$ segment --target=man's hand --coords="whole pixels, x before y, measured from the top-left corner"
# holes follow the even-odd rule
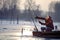
[[[38,22],[41,24],[41,21]]]
[[[46,23],[42,23],[41,21],[38,22],[42,25],[46,25]]]
[[[37,16],[34,18],[38,19],[40,17]]]

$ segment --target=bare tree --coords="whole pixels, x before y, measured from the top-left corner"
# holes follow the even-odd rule
[[[52,19],[56,22],[60,22],[59,20],[60,20],[59,16],[60,14],[60,2],[56,1],[58,2],[51,2],[49,7],[49,11],[50,13],[49,14],[54,18]]]
[[[49,5],[49,10],[50,12],[54,12],[55,2],[51,2]]]

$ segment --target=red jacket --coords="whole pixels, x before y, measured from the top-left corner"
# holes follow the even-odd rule
[[[47,18],[37,17],[37,19],[40,19],[45,20],[45,23],[43,23],[39,21],[40,24],[42,25],[46,25],[46,27],[50,27],[50,28],[54,29],[53,20],[51,18],[45,19]]]

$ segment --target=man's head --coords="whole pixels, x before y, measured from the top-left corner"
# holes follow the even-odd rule
[[[51,17],[50,16],[46,16],[46,19],[51,19]]]

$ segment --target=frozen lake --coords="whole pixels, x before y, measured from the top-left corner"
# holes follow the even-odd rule
[[[27,22],[29,21],[25,22],[27,21],[22,22],[22,21],[18,23],[20,24],[16,24],[16,21],[13,25],[13,21],[10,25],[10,21],[3,21],[2,24],[0,22],[0,40],[25,40],[23,39],[28,40],[60,40],[60,39],[52,38],[43,38],[33,37],[32,32],[34,28],[34,23],[32,22]],[[42,27],[42,25],[41,25],[37,22],[35,23],[39,31],[40,31],[40,27]],[[54,27],[56,24],[58,27],[57,31],[58,30],[60,30],[60,26],[59,28],[60,24],[60,23],[54,23]],[[22,30],[23,28],[23,32]],[[5,23],[4,24],[4,22],[5,22]],[[27,36],[28,36],[28,37],[27,38]]]

